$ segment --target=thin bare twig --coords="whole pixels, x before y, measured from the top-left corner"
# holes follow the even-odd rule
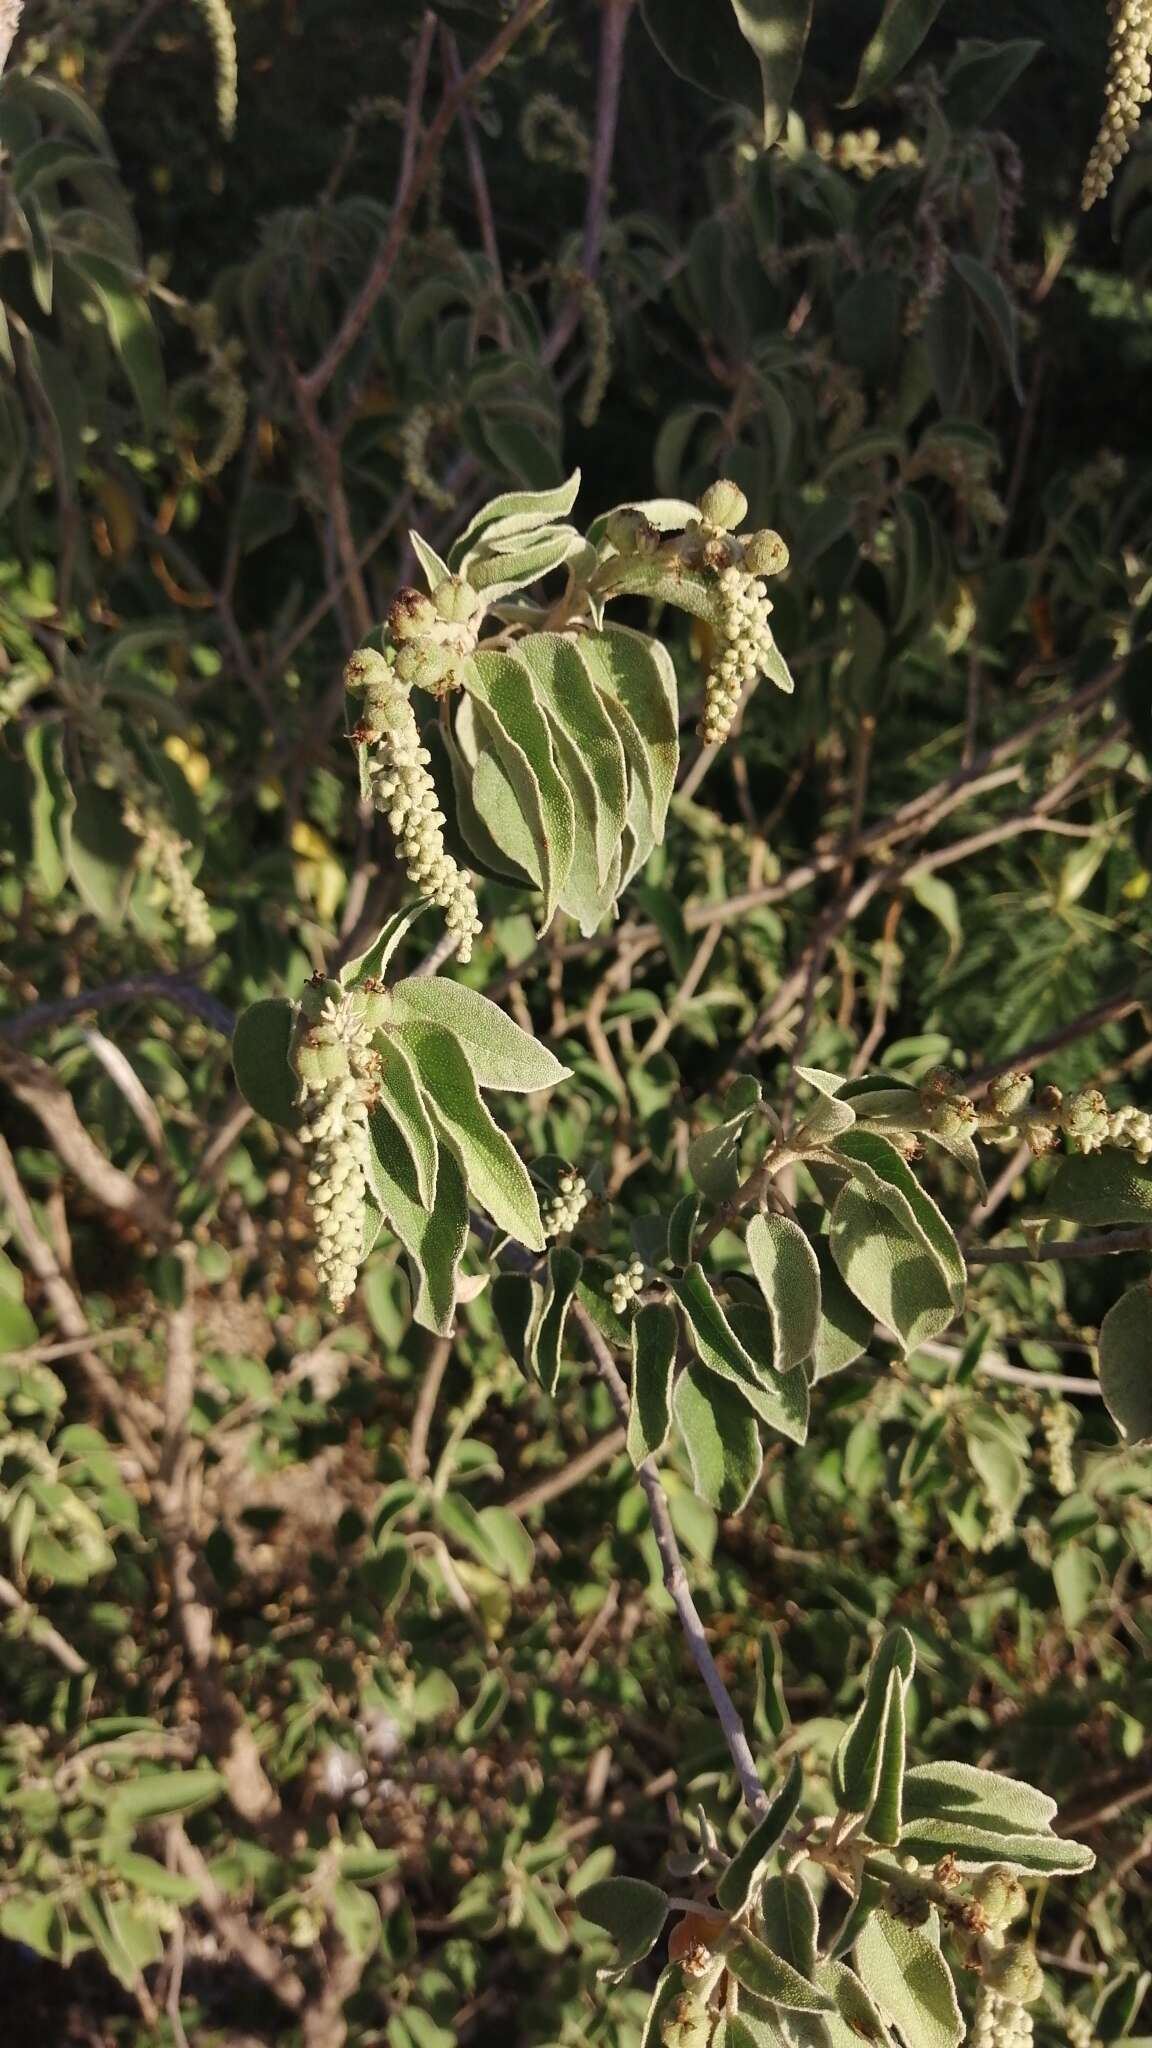
[[[1003,1247],[973,1248],[966,1251],[965,1256],[968,1265],[1025,1264],[1071,1261],[1105,1255],[1152,1249],[1152,1225],[1071,1240],[1042,1243],[1035,1251],[1027,1247]]]
[[[747,1805],[757,1817],[765,1811],[768,1803],[744,1727],[714,1659],[701,1618],[693,1600],[665,1494],[654,1460],[648,1458],[638,1469],[638,1478],[645,1493],[666,1589],[674,1605],[689,1648],[712,1701]],[[629,1393],[610,1349],[589,1313],[580,1302],[574,1302],[569,1313],[581,1332],[624,1426],[629,1414]]]
[[[417,202],[431,176],[446,137],[459,110],[471,93],[502,61],[548,0],[520,0],[520,5],[489,44],[461,76],[457,84],[449,85],[425,133],[405,188],[393,210],[387,233],[359,291],[330,345],[314,368],[298,380],[298,390],[313,404],[322,396],[365,330],[402,249]]]
[[[170,1226],[162,1206],[129,1175],[114,1165],[91,1138],[81,1120],[70,1095],[49,1066],[0,1041],[0,1081],[37,1118],[59,1159],[105,1209],[129,1216],[152,1234],[166,1238]]]
[[[157,974],[136,976],[88,990],[71,997],[34,1004],[18,1014],[0,1020],[0,1039],[16,1042],[84,1013],[102,1011],[151,998],[161,998],[196,1016],[215,1029],[229,1036],[234,1024],[233,1013],[189,979],[186,974]]]
[[[0,1604],[19,1617],[25,1632],[29,1638],[51,1653],[68,1673],[74,1676],[82,1675],[89,1667],[86,1660],[39,1612],[32,1602],[27,1600],[7,1577],[0,1576]]]
[[[430,1348],[419,1393],[414,1412],[406,1462],[407,1477],[419,1482],[428,1472],[428,1445],[429,1435],[444,1377],[453,1352],[453,1339],[445,1337],[436,1340]]]
[[[503,1504],[512,1513],[523,1516],[556,1500],[581,1484],[596,1471],[614,1460],[626,1444],[627,1431],[623,1425],[607,1432],[570,1459],[558,1470],[547,1475]]]

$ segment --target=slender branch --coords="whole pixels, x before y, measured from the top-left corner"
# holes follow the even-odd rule
[[[402,204],[413,175],[421,129],[421,117],[433,44],[436,38],[437,18],[432,9],[426,9],[421,22],[411,68],[405,107],[401,163],[397,184],[395,205]]]
[[[462,101],[460,113],[461,128],[481,243],[498,287],[503,288],[503,271],[489,188],[475,121],[466,102]],[[447,77],[454,88],[459,88],[462,72],[455,38],[446,27],[441,26],[441,43]],[[502,316],[501,323],[503,346],[509,346],[507,325]]]
[[[521,0],[513,15],[455,84],[450,83],[426,132],[405,188],[398,197],[386,235],[363,284],[325,354],[309,373],[298,380],[298,390],[313,403],[321,397],[365,330],[402,249],[417,204],[438,159],[445,140],[458,111],[480,83],[497,68],[548,0]]]
[[[0,1081],[38,1120],[58,1157],[102,1206],[114,1212],[127,1214],[152,1234],[167,1237],[170,1223],[163,1209],[132,1177],[114,1165],[89,1135],[80,1118],[69,1093],[50,1067],[6,1044],[0,1043]]]
[[[441,1337],[430,1348],[422,1383],[414,1412],[406,1462],[407,1478],[420,1481],[428,1471],[428,1443],[431,1426],[444,1377],[453,1352],[453,1339]]]
[[[122,1438],[144,1473],[154,1464],[152,1445],[134,1419],[124,1390],[90,1344],[87,1319],[69,1280],[38,1228],[7,1143],[0,1136],[0,1198],[8,1212],[15,1237],[33,1274],[39,1281],[67,1339],[73,1345],[86,1378],[100,1407],[115,1416]]]
[[[654,1461],[650,1457],[638,1468],[638,1478],[645,1494],[666,1589],[672,1600],[690,1650],[713,1703],[747,1805],[755,1815],[762,1814],[768,1803],[742,1721],[720,1674],[707,1639],[703,1622],[693,1600],[666,1498]],[[599,1375],[607,1387],[622,1424],[626,1426],[629,1412],[629,1392],[605,1340],[584,1305],[574,1302],[570,1313],[587,1344]]]
[[[1110,1023],[1121,1021],[1144,1007],[1152,1008],[1152,991],[1143,998],[1127,990],[1107,998],[1043,1038],[1013,1052],[1010,1056],[981,1068],[973,1075],[965,1077],[965,1092],[972,1096],[983,1094],[992,1081],[1005,1073],[1030,1069],[1043,1059]]]
[[[586,274],[592,278],[598,270],[606,220],[618,123],[624,47],[634,0],[603,0],[603,24],[600,42],[596,123],[588,188],[581,260]]]
[[[964,1256],[969,1265],[1026,1264],[1070,1261],[1106,1255],[1152,1249],[1152,1225],[1076,1239],[1042,1244],[1035,1252],[1027,1247],[972,1248]]]
[[[570,1459],[557,1471],[550,1473],[503,1504],[511,1512],[520,1516],[547,1505],[571,1491],[603,1466],[613,1461],[626,1444],[627,1429],[622,1425],[607,1432]]]
[[[66,1671],[75,1677],[84,1674],[89,1667],[85,1659],[39,1612],[32,1602],[28,1601],[8,1578],[0,1575],[0,1604],[19,1618],[29,1638],[51,1653]]]
[[[183,974],[156,974],[136,976],[104,985],[71,997],[35,1004],[15,1016],[0,1019],[0,1039],[15,1043],[41,1030],[89,1012],[96,1012],[152,997],[166,1000],[200,1018],[218,1031],[230,1035],[234,1022],[232,1013]]]
[[[291,1965],[259,1934],[246,1917],[232,1908],[199,1850],[193,1846],[181,1826],[175,1825],[170,1834],[176,1865],[188,1876],[194,1879],[199,1889],[199,1902],[227,1952],[237,1957],[254,1976],[289,2010],[299,2012],[305,2007],[307,1996],[305,1985]]]

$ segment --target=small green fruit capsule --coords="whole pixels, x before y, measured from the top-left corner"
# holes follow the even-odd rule
[[[1009,1926],[1027,1910],[1027,1893],[1018,1878],[1010,1870],[996,1866],[981,1873],[972,1886],[973,1895],[981,1908],[989,1925],[997,1929]]]
[[[382,987],[374,988],[363,986],[351,991],[347,997],[349,1009],[363,1020],[371,1031],[379,1030],[387,1021],[391,1010],[391,998],[389,992]]]
[[[355,651],[348,660],[344,673],[345,688],[351,694],[358,694],[371,688],[384,689],[393,685],[391,664],[380,651],[369,648],[362,648]]]
[[[302,993],[300,1006],[303,1014],[309,1023],[314,1023],[320,1018],[325,1002],[330,1000],[338,1002],[341,995],[339,982],[316,974],[306,984]]]
[[[451,667],[451,658],[447,650],[433,642],[413,641],[405,644],[397,652],[396,673],[404,683],[425,689],[434,689],[443,682]]]
[[[698,501],[698,507],[703,519],[709,524],[734,533],[747,516],[748,503],[744,494],[736,484],[726,479],[721,479],[708,487]]]
[[[744,542],[744,564],[753,575],[768,577],[780,574],[787,568],[790,559],[788,547],[780,535],[772,530],[764,529],[750,535]]]
[[[458,625],[467,625],[476,615],[482,604],[482,599],[462,578],[452,577],[439,584],[433,594],[433,604],[441,620]]]
[[[316,1045],[307,1040],[296,1050],[295,1067],[301,1081],[311,1085],[333,1082],[345,1078],[350,1070],[347,1049],[341,1044],[326,1044]]]
[[[436,610],[429,598],[415,588],[406,586],[399,591],[394,599],[388,615],[388,630],[397,642],[407,642],[418,639],[429,632],[436,622]]]
[[[1043,1992],[1043,1973],[1034,1949],[1026,1944],[1009,1944],[989,1955],[984,1964],[984,1982],[1001,1997],[1014,2004],[1025,2005],[1033,2003]]]
[[[1005,1074],[994,1081],[989,1090],[989,1104],[997,1115],[1004,1118],[1011,1118],[1025,1109],[1032,1097],[1034,1084],[1031,1075],[1018,1071]]]
[[[605,525],[604,535],[609,544],[621,555],[650,554],[659,543],[659,532],[637,508],[622,508],[610,513]]]

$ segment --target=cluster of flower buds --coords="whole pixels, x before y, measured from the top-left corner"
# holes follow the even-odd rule
[[[912,138],[900,136],[890,148],[882,146],[880,132],[870,127],[857,131],[844,131],[835,136],[831,131],[817,131],[812,137],[812,147],[821,160],[847,172],[854,172],[866,181],[876,177],[881,170],[918,165],[921,160],[921,150]]]
[[[578,1223],[591,1196],[584,1178],[576,1169],[566,1169],[559,1177],[556,1194],[545,1204],[542,1214],[545,1237],[557,1237],[573,1230]]]
[[[481,926],[471,879],[446,850],[443,837],[444,818],[429,769],[430,753],[421,744],[407,683],[398,670],[406,648],[402,647],[394,665],[382,653],[362,648],[348,662],[344,679],[350,693],[363,695],[364,708],[352,738],[365,747],[365,759],[374,805],[389,820],[408,879],[445,911],[448,930],[458,937],[458,959],[466,964]]]
[[[99,750],[99,763],[94,779],[102,786],[117,790],[123,801],[123,823],[141,843],[140,861],[154,876],[158,901],[165,903],[190,948],[202,951],[213,946],[215,938],[207,900],[185,865],[190,845],[177,833],[163,811],[160,791],[149,782],[121,731],[119,718],[107,709],[80,706],[80,721]]]
[[[640,510],[622,507],[606,524],[606,538],[619,554],[655,557],[715,576],[719,601],[714,625],[718,644],[705,684],[705,701],[698,732],[706,744],[719,744],[727,737],[744,693],[770,665],[776,648],[769,623],[772,610],[765,579],[782,573],[789,563],[788,548],[779,534],[767,529],[741,536],[737,533],[749,510],[744,492],[728,479],[711,484],[698,501],[697,516],[688,520],[682,533],[662,536]]]
[[[745,692],[770,663],[775,645],[769,622],[772,609],[764,579],[782,572],[788,564],[788,549],[779,535],[769,529],[738,538],[737,531],[748,513],[747,499],[737,485],[725,479],[710,486],[698,501],[699,519],[688,523],[680,544],[681,558],[716,572],[720,594],[719,644],[705,683],[705,701],[698,732],[705,744],[719,744],[727,737]]]
[[[614,1312],[619,1316],[625,1315],[643,1289],[645,1282],[645,1270],[643,1262],[638,1258],[633,1258],[627,1266],[619,1269],[612,1277],[607,1286],[607,1292]]]
[[[389,1000],[383,988],[370,982],[354,992],[342,990],[338,984],[317,975],[303,993],[299,1031],[293,1057],[299,1083],[300,1139],[307,1156],[309,1201],[316,1233],[316,1270],[334,1308],[340,1310],[353,1291],[363,1249],[363,1223],[369,1147],[368,1115],[379,1073],[379,1056],[373,1049],[373,1036],[386,1015]]]
[[[958,1077],[946,1069],[939,1069],[926,1080],[920,1098],[932,1130],[943,1138],[978,1135],[986,1142],[1006,1147],[1024,1140],[1037,1157],[1057,1149],[1062,1138],[1073,1153],[1088,1154],[1108,1148],[1131,1151],[1142,1165],[1152,1159],[1152,1114],[1128,1104],[1113,1110],[1100,1090],[1088,1087],[1067,1095],[1052,1085],[1036,1091],[1034,1077],[1023,1071],[1010,1072],[994,1079],[980,1105],[959,1093]]]
[[[440,582],[430,597],[408,585],[397,593],[388,616],[388,632],[396,644],[395,673],[405,685],[425,689],[440,697],[463,685],[463,664],[475,648],[485,601],[462,579],[451,575]]]
[[[1109,0],[1111,16],[1110,57],[1103,118],[1086,166],[1082,190],[1082,204],[1086,210],[1106,194],[1117,166],[1126,157],[1144,107],[1152,97],[1152,0]]]
[[[1050,1478],[1055,1491],[1065,1498],[1076,1492],[1077,1483],[1072,1454],[1079,1418],[1077,1410],[1068,1403],[1057,1400],[1043,1409],[1042,1426],[1048,1453]]]

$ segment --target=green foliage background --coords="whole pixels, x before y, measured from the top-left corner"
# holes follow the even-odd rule
[[[0,1969],[15,2036],[143,2044],[637,2043],[653,1974],[600,1982],[610,1951],[579,1898],[611,1872],[647,1877],[696,1842],[696,1804],[735,1847],[730,1760],[672,1616],[642,1495],[609,1399],[577,1344],[553,1394],[515,1366],[476,1244],[454,1346],[415,1327],[403,1264],[385,1238],[339,1319],[315,1291],[300,1149],[244,1107],[229,1065],[233,1016],[368,943],[405,891],[382,827],[360,808],[340,670],[415,571],[411,526],[443,552],[482,501],[583,471],[578,516],[732,477],[792,551],[773,620],[797,693],[759,688],[730,747],[673,800],[668,833],[609,929],[534,937],[531,892],[482,879],[483,935],[460,977],[545,1039],[575,1078],[549,1096],[501,1098],[499,1117],[546,1194],[574,1161],[595,1193],[579,1242],[599,1295],[691,1182],[687,1157],[738,1067],[778,1103],[808,1068],[868,1067],[917,1087],[943,1064],[968,1088],[1005,1066],[1147,1102],[1152,821],[1149,624],[1151,157],[1138,146],[1107,205],[1080,220],[1077,188],[1102,101],[1107,22],[1099,0],[950,0],[901,82],[852,113],[841,109],[878,7],[821,0],[784,145],[763,151],[754,64],[735,99],[711,99],[663,62],[638,12],[629,20],[611,182],[588,242],[601,9],[546,7],[470,103],[500,267],[459,123],[420,197],[390,281],[310,424],[297,377],[323,356],[390,225],[420,8],[238,0],[239,114],[231,141],[215,126],[212,52],[198,8],[32,5],[0,95],[5,211],[0,280],[10,336],[0,390],[0,1120],[12,1172],[0,1198],[0,1542],[4,1613]],[[760,1486],[738,1520],[702,1501],[682,1449],[665,1466],[672,1517],[719,1665],[766,1763],[800,1754],[821,1789],[882,1628],[901,1621],[920,1657],[907,1711],[916,1749],[1035,1779],[1098,1867],[1035,1894],[1042,2043],[1149,2039],[1152,1453],[1120,1446],[1093,1384],[1100,1323],[1149,1266],[1140,1249],[1098,1261],[977,1263],[958,1330],[903,1360],[878,1340],[815,1392],[808,1442],[771,1441]],[[1053,1170],[1017,1157],[987,1218],[957,1162],[932,1151],[922,1176],[958,1231],[1019,1251]],[[658,628],[676,661],[689,774],[708,631],[633,600],[628,622]],[[449,76],[442,26],[467,67],[511,10],[443,0],[429,47],[429,109]],[[410,974],[436,939],[419,919],[398,956]]]

